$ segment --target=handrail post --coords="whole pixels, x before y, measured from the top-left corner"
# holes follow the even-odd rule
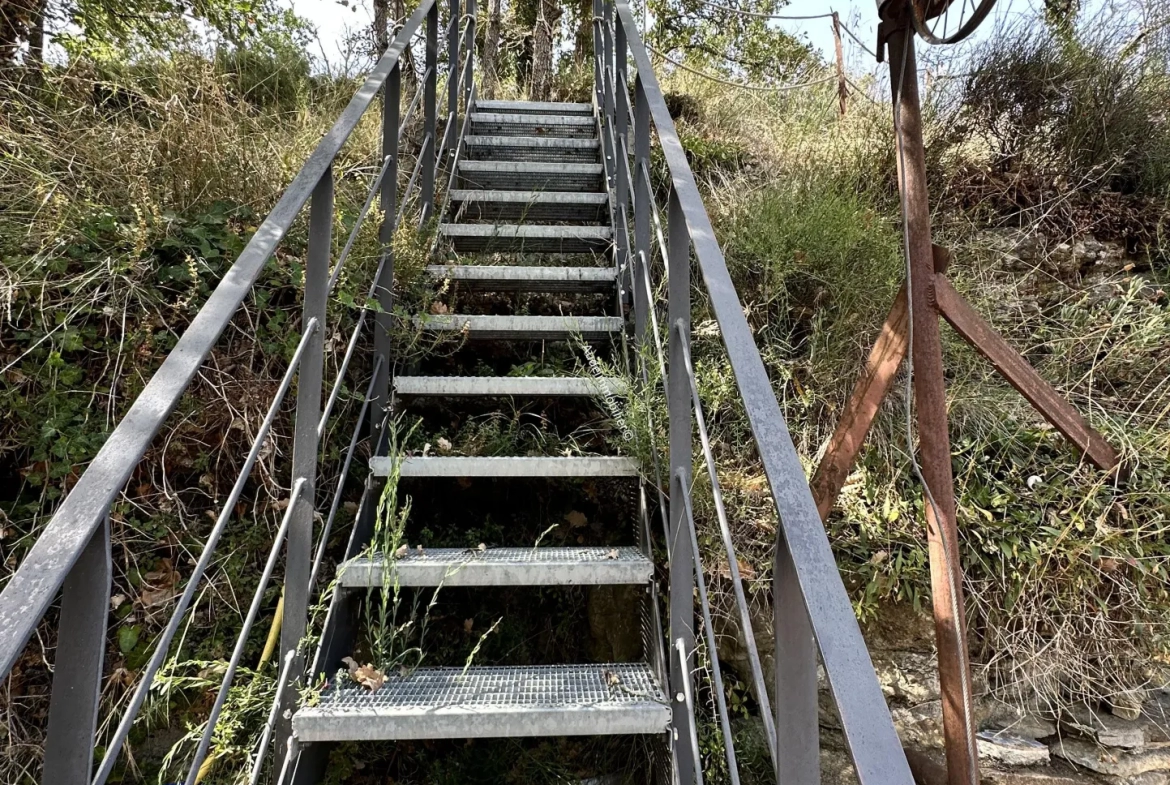
[[[604,90],[603,40],[604,36],[602,29],[602,6],[603,0],[593,0],[592,6],[593,16],[592,28],[593,32],[594,95],[598,110],[602,110],[604,106],[603,94]]]
[[[304,275],[303,326],[316,319],[317,327],[309,338],[297,372],[297,395],[293,445],[291,486],[303,478],[305,487],[296,500],[290,520],[287,547],[280,657],[281,662],[290,651],[296,651],[307,626],[315,501],[315,489],[319,444],[317,428],[321,415],[326,304],[332,244],[331,234],[334,205],[333,165],[326,170],[314,189],[310,208],[308,245]],[[282,713],[282,724],[277,738],[281,757],[292,726]],[[284,689],[283,706],[295,706],[297,699],[296,685],[291,683]],[[298,652],[293,674],[299,674],[301,656]]]
[[[454,148],[458,127],[461,73],[460,64],[461,25],[460,20],[460,0],[450,0],[449,5],[450,18],[447,34],[447,50],[449,63],[447,85],[447,125],[444,136],[444,145],[448,158],[453,158],[456,152]]]
[[[616,97],[614,118],[616,197],[616,210],[622,225],[614,228],[617,269],[622,272],[624,279],[620,283],[623,295],[631,291],[632,274],[628,264],[629,257],[628,212],[629,176],[628,140],[629,98],[626,83],[627,59],[627,45],[624,26],[618,23],[615,27],[615,46],[613,88]]]
[[[474,84],[474,62],[475,40],[477,24],[477,0],[466,0],[466,14],[469,19],[467,38],[464,45],[467,52],[467,62],[464,66],[467,78],[464,88],[464,99],[467,106],[467,112],[471,109],[470,105],[472,89]]]
[[[686,652],[686,668],[676,657],[671,660],[670,690],[673,720],[672,726],[679,737],[674,743],[678,762],[677,781],[685,785],[693,782],[695,769],[699,763],[682,740],[683,732],[694,720],[683,698],[691,689],[695,645],[693,596],[695,582],[684,495],[689,492],[692,472],[692,418],[690,385],[685,368],[683,341],[690,340],[690,243],[684,215],[677,192],[672,189],[668,208],[669,321],[681,329],[669,329],[669,364],[668,395],[670,476],[672,480],[669,511],[671,548],[669,598],[669,637],[673,642],[681,640]]]
[[[604,97],[603,149],[610,165],[608,169],[610,181],[608,185],[611,189],[615,187],[614,170],[616,162],[616,153],[612,143],[617,141],[610,135],[614,128],[614,117],[615,113],[613,77],[614,50],[613,41],[613,0],[603,0],[603,53],[602,70]]]
[[[640,347],[646,337],[645,333],[649,324],[648,313],[651,306],[650,294],[645,283],[650,280],[651,208],[650,185],[642,175],[643,167],[649,168],[650,142],[650,115],[645,93],[645,86],[640,75],[636,75],[635,83],[634,130],[634,153],[633,184],[635,196],[634,205],[634,253],[632,265],[634,300],[635,334]]]
[[[104,660],[111,584],[110,522],[108,517],[94,534],[64,582],[46,740],[42,782],[46,785],[69,785],[89,782],[92,775],[94,746]]]
[[[390,364],[393,294],[394,254],[392,245],[395,229],[399,162],[398,158],[401,91],[401,65],[396,63],[383,86],[382,149],[383,159],[389,157],[388,167],[381,185],[379,205],[383,217],[379,232],[382,260],[380,273],[375,285],[375,296],[378,307],[374,317],[374,361],[380,360],[369,409],[371,441],[377,455],[390,397],[391,363]]]
[[[779,527],[774,557],[773,590],[775,652],[775,678],[774,707],[776,738],[776,780],[779,785],[815,785],[820,782],[819,725],[817,682],[817,648],[810,620],[803,599],[798,577],[783,529]]]
[[[438,45],[438,4],[434,2],[426,16],[426,42],[424,100],[424,144],[418,155],[422,158],[421,173],[421,211],[420,222],[425,223],[431,216],[434,210],[435,194],[435,173],[437,113],[436,92]]]

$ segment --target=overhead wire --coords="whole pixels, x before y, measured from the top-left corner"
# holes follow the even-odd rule
[[[760,92],[784,92],[837,80],[837,76],[830,76],[815,80],[804,82],[773,86],[755,85],[746,84],[717,77],[686,65],[647,44],[646,48],[651,52],[670,63],[688,72],[711,81],[744,90]]]

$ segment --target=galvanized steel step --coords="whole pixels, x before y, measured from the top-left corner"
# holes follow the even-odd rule
[[[666,732],[671,709],[650,667],[640,663],[497,667],[420,668],[405,676],[391,674],[376,693],[356,684],[326,689],[314,705],[301,707],[292,718],[293,735],[301,742],[362,741],[466,738],[652,734]]]
[[[592,103],[576,102],[520,101],[502,100],[476,100],[474,106],[477,111],[493,113],[563,114],[586,115],[592,116],[593,111]]]
[[[565,340],[577,338],[588,341],[605,340],[618,335],[623,328],[623,321],[620,317],[594,316],[462,315],[458,314],[414,316],[412,321],[416,329],[433,332],[465,334],[470,340]]]
[[[453,282],[466,289],[488,291],[560,292],[611,292],[615,284],[616,272],[613,267],[562,267],[483,265],[431,265],[426,268],[426,273],[436,280]]]
[[[476,111],[470,114],[471,133],[475,135],[504,135],[590,138],[595,137],[597,128],[595,119],[591,116],[570,115],[485,112]]]
[[[404,556],[387,558],[382,554],[350,560],[340,567],[339,583],[346,588],[367,588],[395,584],[405,587],[494,587],[647,584],[652,574],[654,564],[635,547],[509,547],[484,549],[440,548],[408,549]]]
[[[433,456],[429,457],[408,457],[400,459],[399,473],[402,478],[481,477],[508,478],[539,478],[638,477],[638,465],[630,458],[615,456],[544,457],[546,456],[458,457]],[[393,458],[377,456],[370,459],[370,469],[374,476],[389,476]]]
[[[461,252],[490,251],[575,254],[580,253],[601,252],[607,249],[611,243],[612,233],[609,227],[576,225],[554,225],[480,224],[449,223],[440,225],[440,234],[452,242],[454,249]]]
[[[578,138],[523,136],[494,136],[468,135],[465,139],[465,148],[469,159],[475,160],[480,159],[522,161],[584,162],[595,163],[599,161],[600,142],[595,138]]]
[[[505,161],[460,160],[459,165],[459,189],[473,188],[489,190],[583,192],[599,193],[603,190],[603,166],[598,163],[569,163]]]
[[[580,223],[606,223],[608,218],[608,196],[603,193],[507,190],[453,189],[450,195],[451,204],[461,221],[487,220],[529,223],[535,222]]]
[[[486,377],[398,376],[394,380],[394,390],[400,396],[467,397],[506,397],[517,396],[540,397],[569,397],[624,396],[628,388],[624,380],[613,378],[561,377],[530,377],[490,376]]]

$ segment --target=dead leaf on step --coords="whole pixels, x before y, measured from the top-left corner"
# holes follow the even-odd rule
[[[606,558],[611,560],[615,560],[619,557],[619,552],[616,548],[608,552]]]
[[[430,308],[431,314],[443,315],[448,313],[449,309],[447,305],[439,301],[436,301],[431,304]]]
[[[607,669],[602,671],[602,677],[605,683],[609,686],[616,686],[621,684],[621,677],[616,673]]]
[[[409,544],[402,544],[395,552],[395,558],[398,559],[404,558],[409,552]]]
[[[376,692],[382,687],[385,681],[385,675],[371,664],[359,666],[352,657],[346,657],[341,660],[347,667],[351,679],[358,684],[365,687],[371,692]]]
[[[579,511],[573,510],[566,514],[565,517],[566,522],[573,528],[580,528],[587,525],[587,517]]]
[[[437,441],[437,445],[440,452],[450,452],[452,448],[452,443],[445,438],[439,437]]]
[[[416,550],[418,554],[420,556],[424,554],[424,550],[423,545],[420,544],[416,545]]]
[[[481,553],[482,553],[486,552],[487,548],[487,547],[484,543],[481,543],[477,546],[477,550]]]

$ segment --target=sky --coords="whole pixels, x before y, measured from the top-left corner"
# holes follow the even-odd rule
[[[371,24],[370,0],[347,0],[344,7],[336,0],[281,0],[317,26],[321,52],[314,53],[331,61],[339,58],[345,31],[366,27]],[[876,38],[877,13],[875,0],[792,0],[781,13],[796,15],[822,14],[834,10],[838,12],[843,23],[872,49]],[[948,49],[947,55],[961,59],[963,53],[984,40],[1003,24],[1023,24],[1040,23],[1043,0],[998,0],[991,15],[968,41]],[[775,23],[787,31],[806,37],[828,62],[835,57],[831,23],[823,18],[810,20],[779,20]],[[847,65],[854,73],[874,70],[875,61],[847,36],[842,36]],[[1082,18],[1090,18],[1103,10],[1110,11],[1139,4],[1140,0],[1087,0]]]

